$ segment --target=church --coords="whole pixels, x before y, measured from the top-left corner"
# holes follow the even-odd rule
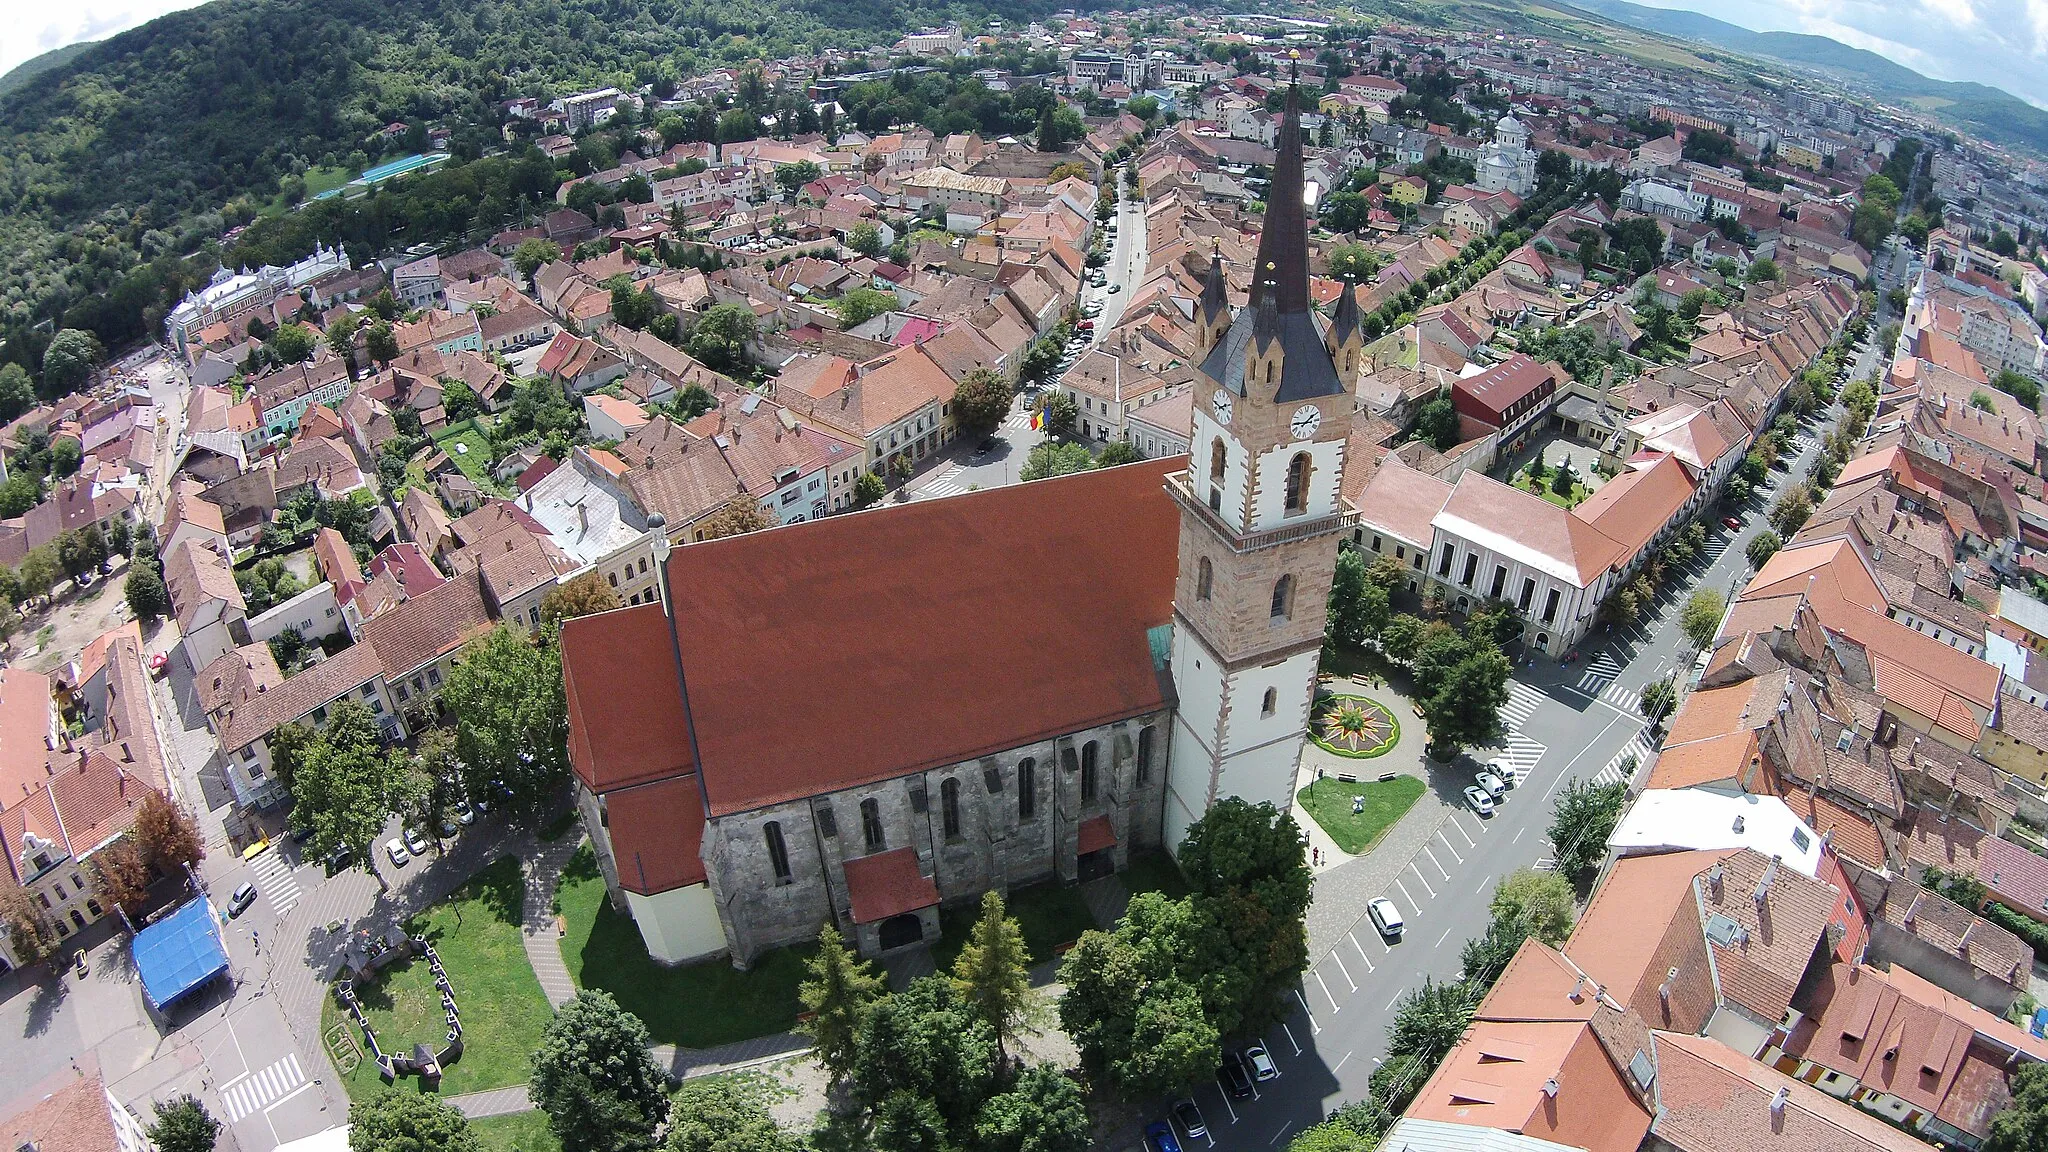
[[[1135,852],[1178,846],[1187,828],[1218,799],[1233,795],[1286,808],[1295,789],[1343,516],[1339,492],[1354,401],[1342,382],[1363,351],[1362,320],[1349,293],[1327,320],[1311,309],[1298,96],[1289,90],[1248,305],[1231,309],[1220,263],[1212,264],[1199,309],[1207,349],[1193,418],[1192,455],[852,514],[660,551],[659,600],[568,621],[560,639],[577,797],[612,899],[633,917],[652,957],[668,964],[728,955],[738,967],[833,924],[869,956],[937,939],[939,908],[1040,881],[1079,882],[1121,869]]]

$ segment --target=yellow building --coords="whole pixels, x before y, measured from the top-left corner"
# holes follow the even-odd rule
[[[1778,159],[1782,162],[1813,171],[1820,171],[1824,158],[1816,151],[1796,144],[1781,142],[1777,148]]]
[[[2002,770],[2039,785],[2048,786],[2048,712],[2008,693],[2000,704],[2000,728],[1985,728],[1976,751],[1985,761]]]
[[[1414,177],[1390,178],[1386,191],[1389,198],[1397,203],[1411,206],[1420,205],[1426,199],[1427,187],[1426,182]]]

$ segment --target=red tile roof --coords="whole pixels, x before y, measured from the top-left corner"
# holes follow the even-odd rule
[[[853,919],[856,924],[874,923],[937,904],[939,897],[934,881],[920,872],[915,849],[907,846],[844,862],[844,869]]]
[[[705,823],[697,777],[690,774],[612,792],[605,796],[608,827],[621,886],[634,893],[649,895],[707,881],[707,873],[700,854]]]
[[[1118,841],[1110,821],[1106,815],[1099,815],[1083,821],[1078,830],[1078,854],[1083,855],[1114,846]]]

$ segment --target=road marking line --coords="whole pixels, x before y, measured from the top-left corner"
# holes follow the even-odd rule
[[[1433,900],[1437,895],[1417,865],[1411,860],[1409,867],[1417,872],[1419,883],[1420,881],[1429,895]]]
[[[1339,954],[1333,950],[1329,955],[1337,964],[1354,994],[1357,990],[1357,985],[1350,975]]]
[[[1278,1142],[1287,1132],[1292,1126],[1293,1121],[1287,1121],[1269,1142],[1269,1146]]]
[[[1333,1073],[1342,1067],[1343,1063],[1347,1061],[1353,1053],[1348,1051],[1331,1069]]]
[[[1405,993],[1397,993],[1387,1004],[1386,1009],[1391,1010],[1400,1000]]]
[[[1488,886],[1491,882],[1490,878],[1483,878],[1477,888],[1475,888],[1475,895],[1480,894],[1484,894]]]
[[[302,1083],[291,1091],[266,1106],[263,1110],[267,1113],[302,1093],[309,1090],[314,1086],[308,1081]]]
[[[1301,1055],[1303,1050],[1293,1036],[1290,1028],[1283,1022],[1281,1026],[1297,1056]]]
[[[1462,828],[1462,823],[1454,816],[1451,822],[1451,826],[1455,827],[1468,842],[1468,848],[1476,847],[1476,840]],[[1480,834],[1484,834],[1483,826]]]
[[[1447,928],[1445,933],[1441,936],[1437,947],[1441,947],[1447,940],[1453,929]]]
[[[1333,1014],[1341,1012],[1341,1007],[1330,992],[1319,972],[1313,972],[1320,986],[1332,1005]]]
[[[1362,960],[1367,966],[1369,974],[1377,970],[1374,966],[1360,944],[1357,941],[1351,932],[1347,932],[1347,938],[1349,938],[1358,952]]]
[[[1526,830],[1526,828],[1518,829],[1515,835],[1511,841],[1511,844],[1518,843],[1521,836]]]
[[[1440,829],[1437,835],[1446,845],[1447,851],[1454,856],[1455,860],[1462,864],[1464,861],[1462,856],[1456,852],[1454,847],[1448,839]]]
[[[1295,994],[1298,1002],[1309,1020],[1312,1030],[1312,1036],[1320,1033],[1320,1026],[1314,1021],[1313,1016],[1299,990],[1295,990]],[[1290,1031],[1289,1037],[1292,1043],[1293,1039]],[[1300,1048],[1297,1043],[1297,1054]]]
[[[1396,885],[1402,892],[1404,899],[1411,910],[1418,908],[1418,904],[1406,889],[1404,884],[1401,879],[1397,877]],[[1386,946],[1386,942],[1382,939],[1383,946]],[[1388,945],[1390,952],[1392,948]]]
[[[1545,795],[1547,801],[1560,785],[1570,776],[1573,768],[1579,760],[1610,731],[1625,716],[1616,708],[1617,716],[1607,724],[1564,768]],[[1639,718],[1629,717],[1639,722]]]
[[[1239,1118],[1235,1112],[1234,1108],[1231,1104],[1228,1091],[1224,1090],[1221,1095],[1227,1111],[1230,1116],[1230,1122],[1234,1125],[1239,1122]],[[1217,1083],[1220,1090],[1223,1086],[1219,1076]]]
[[[1448,870],[1443,867],[1440,862],[1435,856],[1432,849],[1426,844],[1424,847],[1424,851],[1443,875],[1443,878],[1447,880],[1449,875]]]

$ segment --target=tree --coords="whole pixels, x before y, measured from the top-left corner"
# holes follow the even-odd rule
[[[987,368],[976,368],[967,373],[958,383],[953,400],[953,415],[957,425],[965,434],[984,434],[997,428],[1009,411],[1014,395],[1007,382],[997,373]]]
[[[1992,386],[2012,396],[2031,411],[2038,411],[2041,392],[2038,382],[2009,368],[2000,370],[1991,382]]]
[[[47,595],[63,572],[58,556],[58,550],[54,544],[46,544],[30,550],[16,569],[16,579],[25,596],[31,599]]]
[[[36,397],[33,386],[27,372],[21,364],[11,362],[0,365],[0,424],[9,423],[35,405]]]
[[[776,184],[788,198],[795,198],[804,186],[820,178],[824,172],[815,161],[804,161],[774,165],[773,177]]]
[[[171,873],[197,865],[205,856],[204,840],[192,815],[183,805],[158,792],[150,791],[144,795],[138,807],[132,833],[144,864],[160,872]]]
[[[95,890],[104,903],[120,908],[131,916],[138,915],[148,904],[149,870],[136,846],[125,837],[96,852],[90,860]]]
[[[1093,459],[1087,448],[1079,444],[1044,441],[1032,447],[1019,474],[1019,479],[1028,482],[1089,470],[1093,464]]]
[[[1109,443],[1096,458],[1093,467],[1098,469],[1114,467],[1137,462],[1143,459],[1137,449],[1128,441],[1118,440]]]
[[[1351,1125],[1333,1120],[1317,1124],[1297,1133],[1288,1146],[1287,1152],[1373,1152],[1380,1147],[1380,1137],[1377,1131],[1368,1136]]]
[[[848,231],[846,242],[849,249],[862,256],[872,258],[882,253],[883,245],[879,229],[875,223],[863,221]]]
[[[1789,537],[1797,533],[1811,515],[1813,504],[1810,492],[1803,484],[1787,489],[1774,503],[1769,514],[1770,523],[1781,536]]]
[[[400,352],[394,330],[388,320],[379,319],[364,330],[365,351],[372,360],[381,365],[387,365],[398,357]]]
[[[93,373],[104,358],[104,350],[97,338],[90,332],[74,328],[65,328],[58,331],[45,349],[42,367],[43,394],[54,399],[76,391],[90,381]]]
[[[1356,648],[1377,637],[1388,621],[1389,599],[1386,587],[1371,578],[1362,553],[1350,548],[1339,551],[1328,607],[1327,634],[1332,642],[1345,647]]]
[[[560,1008],[546,1027],[540,1047],[532,1056],[533,1071],[529,1092],[536,1105],[549,1116],[550,1127],[565,1148],[620,1152],[654,1147],[653,1133],[669,1113],[663,1073],[649,1052],[650,1040],[644,1024],[603,991],[586,989]]]
[[[1047,436],[1053,438],[1071,437],[1074,433],[1078,417],[1078,407],[1073,397],[1064,391],[1055,391],[1049,395],[1043,406],[1042,429]]]
[[[502,625],[467,647],[463,658],[448,671],[441,699],[457,719],[457,751],[464,768],[464,789],[469,796],[505,795],[512,810],[530,818],[548,809],[567,774],[567,720],[559,648],[551,631],[530,639],[516,627]]]
[[[562,251],[557,243],[543,238],[535,237],[521,241],[513,252],[513,264],[530,288],[534,287],[533,278],[540,267],[561,259]]]
[[[612,319],[621,326],[634,331],[647,329],[660,313],[658,301],[650,290],[636,289],[629,275],[621,274],[606,281],[610,289]]]
[[[268,342],[271,353],[280,363],[289,364],[299,363],[311,358],[316,346],[315,336],[305,326],[297,323],[288,323],[280,326]]]
[[[958,1136],[969,1132],[983,1102],[993,1093],[997,1075],[995,1035],[970,1005],[956,995],[952,981],[942,976],[925,976],[912,981],[904,991],[877,1001],[866,1012],[857,1043],[851,1082],[853,1097],[875,1116],[892,1097],[906,1096],[930,1103],[947,1131]]]
[[[1488,908],[1493,918],[1519,924],[1533,937],[1552,947],[1562,947],[1572,929],[1576,913],[1574,895],[1569,882],[1557,873],[1520,868],[1500,880]]]
[[[1439,394],[1426,401],[1418,408],[1414,431],[1417,438],[1427,441],[1439,451],[1447,451],[1459,442],[1460,430],[1458,415],[1449,395]]]
[[[615,589],[597,572],[589,571],[557,586],[544,596],[539,607],[542,627],[555,632],[563,620],[609,611],[622,606],[623,602]]]
[[[1619,782],[1597,785],[1573,779],[1555,799],[1548,835],[1553,845],[1557,872],[1569,880],[1580,895],[1589,892],[1626,798],[1626,785]]]
[[[745,364],[747,346],[757,337],[758,323],[754,313],[744,305],[736,303],[722,303],[709,308],[696,324],[690,336],[688,352],[717,371],[729,373]]]
[[[1490,921],[1484,934],[1467,940],[1461,951],[1461,976],[1465,982],[1475,988],[1490,988],[1531,933],[1519,920],[1503,920],[1497,917]]]
[[[776,526],[781,522],[772,514],[762,508],[759,501],[742,493],[735,496],[723,507],[702,522],[701,529],[704,541],[743,534]]]
[[[1380,641],[1381,650],[1390,658],[1402,663],[1411,663],[1417,654],[1426,628],[1424,621],[1414,615],[1402,613],[1393,615],[1381,630]]]
[[[834,304],[834,310],[843,328],[850,329],[899,307],[900,303],[894,293],[867,287],[857,287],[849,290],[842,294]]]
[[[454,1106],[433,1095],[406,1090],[387,1089],[352,1104],[349,1113],[349,1152],[483,1152],[483,1145],[469,1126],[468,1119]]]
[[[1670,678],[1650,682],[1639,693],[1639,706],[1643,714],[1653,723],[1660,721],[1672,708],[1675,702],[1675,689]]]
[[[867,961],[860,960],[846,947],[836,929],[828,924],[820,931],[818,951],[806,964],[808,978],[799,986],[799,998],[808,1016],[797,1027],[812,1040],[814,1056],[836,1081],[850,1074],[854,1064],[863,1019],[869,1007],[886,993],[886,984]]]
[[[214,1148],[221,1125],[213,1118],[200,1100],[189,1093],[174,1099],[157,1103],[155,1107],[155,1119],[147,1132],[159,1152],[210,1152]]]
[[[1989,1135],[1982,1147],[1983,1152],[2031,1152],[2048,1146],[2048,1064],[2023,1062],[2011,1072],[2009,1084],[2011,1099],[2009,1104],[1991,1119]]]
[[[1390,1052],[1397,1055],[1413,1056],[1427,1065],[1432,1064],[1456,1044],[1469,1024],[1477,1001],[1469,986],[1461,981],[1441,982],[1426,976],[1423,984],[1401,996],[1388,1032]]]
[[[1681,611],[1681,626],[1695,649],[1705,649],[1711,645],[1720,625],[1725,608],[1725,602],[1719,593],[1711,589],[1701,588],[1693,593]]]
[[[51,479],[62,479],[74,475],[81,465],[83,454],[82,444],[75,437],[65,436],[52,441],[49,450],[50,473]]]
[[[856,480],[853,489],[854,508],[861,509],[869,507],[882,499],[887,494],[886,484],[880,476],[873,472],[862,472]]]
[[[15,886],[0,887],[0,923],[6,926],[14,953],[24,965],[35,963],[55,952],[60,940],[26,889]]]
[[[40,501],[42,493],[38,479],[23,469],[12,474],[4,483],[0,483],[0,518],[9,519],[23,515]]]
[[[1447,671],[1427,705],[1426,724],[1431,743],[1440,754],[1456,748],[1493,743],[1504,733],[1499,713],[1509,700],[1507,681],[1511,666],[1505,656],[1489,642],[1475,645]]]
[[[138,620],[148,623],[168,614],[170,609],[167,591],[157,559],[137,557],[131,563],[125,579],[124,594],[130,610]]]
[[[310,833],[306,846],[313,858],[327,858],[342,850],[365,860],[392,811],[393,772],[388,754],[383,749],[375,720],[367,708],[357,701],[345,701],[332,707],[326,729],[315,733],[301,750],[289,786],[295,801],[291,814],[292,826]],[[386,886],[381,874],[373,869],[381,887]]]
[[[1374,250],[1356,242],[1334,245],[1327,253],[1329,272],[1332,278],[1355,284],[1369,280],[1384,264],[1384,257]]]
[[[670,1101],[670,1123],[661,1146],[667,1152],[800,1152],[803,1142],[780,1128],[769,1111],[760,1081],[745,1076],[723,1075],[687,1079]]]
[[[328,326],[324,335],[329,349],[336,355],[347,361],[353,371],[355,363],[355,338],[361,325],[355,314],[345,311]]]
[[[989,1028],[996,1039],[998,1062],[1007,1060],[1006,1042],[1031,1029],[1037,999],[1031,988],[1029,970],[1030,957],[1017,922],[1005,915],[1002,896],[992,889],[982,895],[981,912],[953,966],[955,992]]]
[[[1053,1064],[1043,1063],[1026,1068],[1009,1090],[992,1097],[982,1106],[975,1125],[975,1143],[985,1152],[1085,1152],[1091,1145],[1091,1127],[1084,1096],[1075,1082]]]
[[[1086,931],[1062,963],[1059,977],[1068,989],[1057,1005],[1062,1027],[1078,1046],[1084,1068],[1130,1099],[1178,1090],[1212,1074],[1219,1054],[1219,1032],[1206,1015],[1198,984],[1218,961],[1214,927],[1194,910],[1190,899],[1169,900],[1155,891],[1136,895],[1112,932]]]
[[[1752,567],[1760,569],[1783,544],[1775,531],[1766,530],[1751,540],[1746,549],[1746,555]]]
[[[1302,844],[1303,836],[1292,815],[1264,801],[1256,804],[1228,796],[1214,803],[1188,830],[1178,858],[1190,888],[1195,913],[1214,925],[1225,957],[1204,994],[1208,1018],[1221,1034],[1237,1034],[1260,1030],[1284,1015],[1286,992],[1308,967],[1305,921],[1313,880]]]

